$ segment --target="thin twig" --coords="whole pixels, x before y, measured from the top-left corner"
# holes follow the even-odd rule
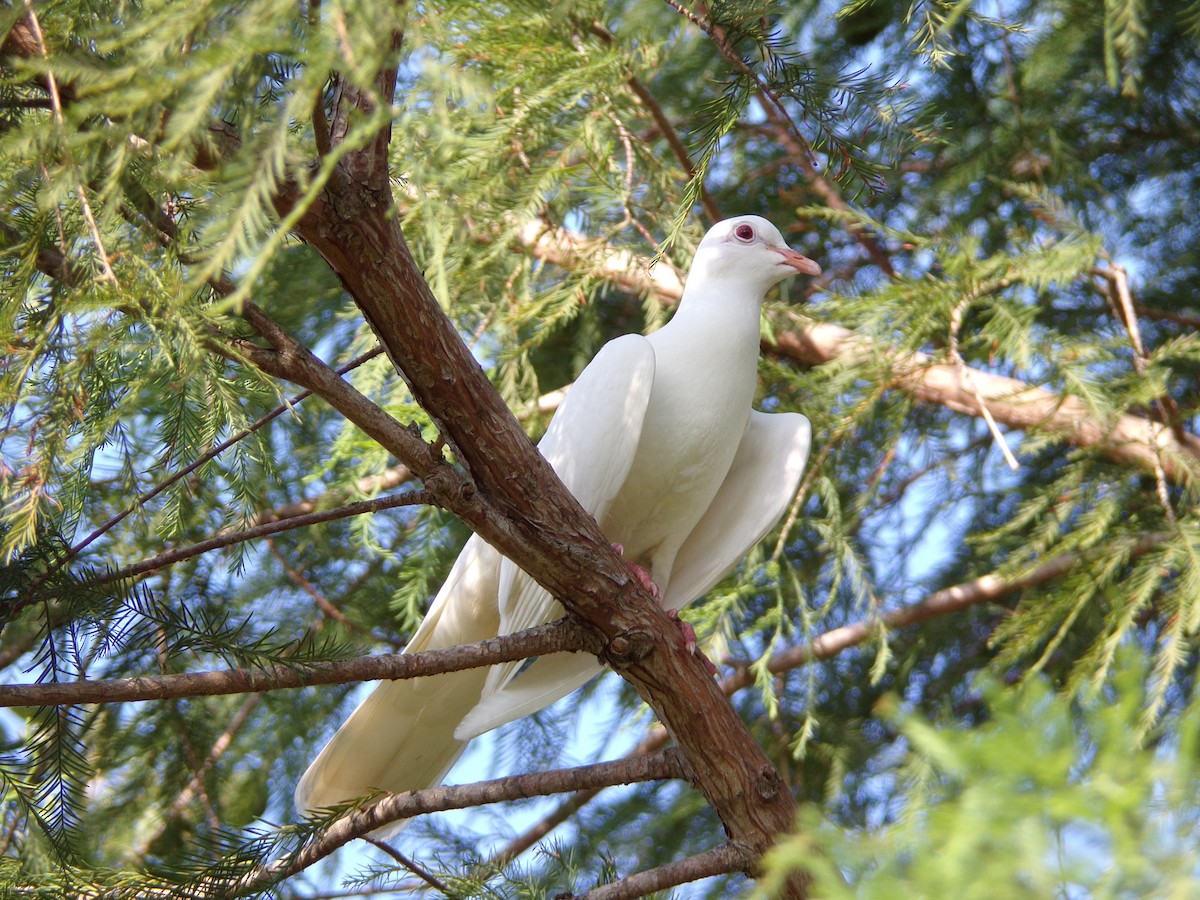
[[[967,366],[959,350],[959,335],[966,309],[977,296],[972,292],[967,292],[951,311],[949,329],[948,355],[952,363],[958,367],[965,386],[972,392],[995,443],[999,446],[1006,462],[1012,471],[1018,471],[1020,464],[1011,451],[990,410],[973,378],[973,370]]]
[[[375,513],[389,509],[405,506],[434,504],[434,498],[425,490],[415,490],[391,496],[361,501],[336,508],[264,523],[245,530],[221,535],[193,544],[165,551],[152,558],[98,577],[96,583],[107,583],[146,574],[217,549],[287,531],[359,515]]]
[[[104,280],[116,286],[118,282],[112,268],[83,183],[79,182],[75,187],[80,200],[82,214],[89,227],[100,261]],[[65,122],[62,100],[56,77],[47,65],[46,80],[55,120],[60,128],[65,129]],[[31,0],[25,0],[24,3],[33,36],[43,59],[49,62],[49,55],[42,30]],[[64,154],[70,166],[70,152],[64,137]]]
[[[673,154],[689,178],[695,178],[698,171],[679,135],[652,93],[643,82],[634,75],[630,75],[625,83],[647,110]],[[719,221],[722,217],[720,209],[705,186],[700,184],[700,197],[701,205],[711,223]],[[593,22],[590,30],[606,44],[611,45],[615,40],[613,33],[601,23]]]
[[[250,715],[261,699],[261,695],[255,694],[248,697],[238,709],[223,732],[217,737],[201,765],[197,767],[187,784],[175,799],[153,833],[143,838],[132,851],[135,857],[143,858],[154,844],[167,830],[171,822],[185,810],[202,787],[204,778],[209,774],[232,743],[236,735],[249,719]]]
[[[1146,306],[1140,302],[1134,301],[1134,308],[1142,317],[1157,321],[1166,321],[1193,329],[1200,330],[1200,316],[1191,315],[1153,308]]]
[[[200,467],[300,403],[313,393],[305,389],[234,435],[207,451],[194,461],[156,485],[153,489],[141,495],[125,509],[102,524],[81,541],[71,547],[67,553],[51,567],[41,581],[57,572],[62,566],[77,556],[92,543],[159,494]],[[357,357],[337,370],[338,375],[343,375],[382,353],[382,348],[378,347]]]
[[[312,512],[321,506],[339,505],[348,497],[356,493],[369,495],[391,490],[412,480],[413,476],[407,466],[399,464],[373,474],[362,476],[350,486],[331,488],[313,497],[283,504],[260,513],[251,520],[252,526],[274,521],[279,521]]]
[[[724,30],[718,25],[694,13],[677,0],[664,0],[670,7],[701,29],[710,39],[723,58],[754,83],[763,111],[791,159],[799,166],[810,186],[830,208],[846,212],[850,207],[835,186],[822,176],[813,161],[811,146],[788,111],[780,95],[749,66],[730,42]],[[894,276],[894,268],[888,254],[872,235],[857,226],[848,229],[854,238],[867,252],[873,262],[889,277]]]
[[[1148,359],[1141,337],[1135,306],[1129,289],[1127,273],[1123,266],[1111,265],[1101,272],[1113,288],[1118,316],[1128,333],[1134,356],[1133,362],[1135,372],[1140,376],[1144,376]],[[1152,420],[1151,428],[1155,453],[1154,468],[1157,497],[1168,521],[1175,525],[1178,519],[1170,499],[1159,437],[1165,429],[1161,423]],[[1155,402],[1159,412],[1165,418],[1171,418],[1167,403],[1160,399]]]
[[[366,835],[365,840],[396,860],[399,864],[435,889],[440,891],[447,896],[451,895],[451,889],[430,872],[389,844],[381,840]]]
[[[347,628],[402,651],[405,644],[394,635],[377,633],[368,627],[350,618],[330,599],[307,578],[290,564],[273,540],[268,539],[266,543],[270,551],[282,568],[287,577],[311,598],[322,615],[327,619],[332,619]],[[356,589],[352,584],[345,596],[352,596]]]
[[[456,647],[405,654],[383,654],[336,661],[294,661],[267,665],[254,669],[234,669],[93,681],[0,685],[0,707],[26,707],[146,701],[271,691],[321,685],[414,678],[514,661],[556,652],[598,649],[577,623],[565,618],[549,624]]]

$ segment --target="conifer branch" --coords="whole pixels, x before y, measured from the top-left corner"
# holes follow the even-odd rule
[[[815,164],[807,144],[796,139],[796,127],[784,109],[770,104],[762,104],[775,134],[787,151],[787,157],[799,167],[809,185],[825,205],[831,209],[847,212],[851,209],[836,186],[822,175]],[[859,225],[848,227],[849,234],[866,252],[870,260],[889,278],[896,274],[889,255],[872,234]]]
[[[391,496],[380,497],[348,504],[337,508],[268,521],[244,530],[222,534],[197,543],[164,551],[149,559],[100,576],[96,583],[100,584],[141,576],[218,549],[288,531],[360,515],[371,514],[404,506],[423,505],[436,505],[436,499],[425,490],[415,490]]]
[[[773,127],[776,137],[786,149],[789,157],[800,169],[809,184],[825,204],[831,208],[846,211],[850,208],[837,188],[821,175],[812,159],[812,148],[786,107],[780,94],[751,67],[746,62],[730,40],[724,28],[712,19],[693,12],[677,0],[664,0],[670,7],[694,24],[707,35],[723,58],[754,85],[762,110]],[[858,227],[850,228],[851,235],[867,252],[873,262],[890,278],[894,274],[894,268],[888,255],[871,234]]]
[[[106,250],[103,239],[95,219],[85,186],[79,181],[76,185],[76,192],[80,202],[81,213],[89,229],[100,261],[103,279],[115,286],[118,282],[111,266],[109,255]],[[56,77],[51,69],[47,68],[45,78],[54,119],[60,129],[65,126],[63,100]],[[45,60],[49,61],[49,54],[37,15],[31,0],[24,0],[29,31],[33,38],[38,54]],[[72,165],[68,150],[66,158],[66,165],[69,169]]]
[[[412,471],[405,465],[401,463],[372,474],[364,475],[354,482],[353,488],[333,488],[308,499],[281,505],[265,511],[254,518],[252,524],[257,525],[305,514],[333,503],[340,503],[353,494],[375,494],[393,489],[414,479]],[[544,415],[555,411],[565,396],[568,386],[544,394],[535,402],[516,412],[517,420],[524,422],[536,415]],[[358,358],[364,362],[367,356],[373,358],[383,352],[380,347]],[[338,373],[343,375],[344,369],[338,369]]]
[[[1129,336],[1133,357],[1134,370],[1140,377],[1145,375],[1148,359],[1141,337],[1135,305],[1129,288],[1127,274],[1123,266],[1110,265],[1100,273],[1111,287],[1113,296],[1108,296],[1115,312]],[[1166,426],[1151,419],[1155,449],[1154,472],[1158,499],[1168,521],[1175,525],[1178,519],[1170,499],[1159,436]],[[1155,400],[1154,407],[1163,419],[1178,423],[1178,411],[1169,395]]]
[[[374,330],[417,401],[427,411],[479,490],[470,503],[463,496],[446,498],[445,507],[459,514],[476,533],[542,585],[606,645],[605,658],[627,678],[667,725],[696,774],[695,782],[733,838],[762,853],[793,825],[796,804],[772,764],[722,696],[665,612],[633,577],[596,525],[531,444],[444,312],[412,256],[393,213],[386,167],[347,168],[347,179],[331,179],[322,196],[296,220],[297,233],[321,253]],[[324,395],[346,396],[349,387],[339,378],[328,379],[327,368],[248,303],[245,312],[253,327],[273,345],[275,360],[263,359],[310,381],[298,381]],[[418,474],[440,463],[420,441],[420,447],[395,454]],[[371,420],[365,430],[389,450],[396,423],[380,411],[383,421]],[[788,897],[803,897],[803,878],[798,875],[789,881]],[[364,413],[367,400],[356,397],[348,409]],[[460,474],[449,471],[447,478],[462,485]],[[401,428],[409,442],[419,438]],[[426,488],[437,493],[426,476]]]
[[[140,859],[145,857],[154,845],[166,832],[177,818],[185,811],[201,788],[204,780],[232,744],[237,734],[249,719],[260,700],[260,695],[254,693],[246,699],[234,714],[229,723],[213,743],[201,764],[196,769],[183,789],[175,798],[154,830],[140,839],[130,852],[133,856]]]
[[[1151,471],[1161,456],[1166,475],[1177,482],[1193,477],[1200,463],[1200,438],[1186,433],[1182,439],[1169,431],[1156,429],[1152,420],[1124,412],[1110,424],[1094,419],[1083,400],[1035,387],[1018,380],[968,367],[964,371],[955,366],[934,361],[927,353],[892,350],[846,328],[831,324],[807,323],[797,317],[794,330],[778,334],[777,349],[781,354],[799,362],[817,366],[833,361],[889,359],[895,376],[894,386],[922,401],[937,404],[978,418],[983,415],[976,392],[988,405],[995,419],[1013,428],[1051,431],[1073,446],[1095,449],[1110,459]]]
[[[35,582],[22,606],[35,596],[39,588],[50,578],[84,550],[138,509],[176,483],[237,444],[310,396],[312,391],[304,390],[210,449],[142,494],[126,508],[111,517],[70,548]],[[43,269],[44,273],[58,280],[67,281],[70,275],[64,256],[55,256]],[[340,376],[354,370],[382,353],[382,348],[377,347],[362,354],[334,371]],[[172,220],[165,218],[157,237],[166,245],[174,242],[178,236],[177,228]],[[212,284],[217,293],[226,296],[233,292],[232,284],[223,280]],[[289,517],[285,515],[277,515],[256,525]],[[135,573],[123,571],[107,580]],[[292,514],[296,515],[312,511],[311,507]],[[10,616],[19,610],[12,609]]]
[[[441,452],[425,442],[416,428],[404,426],[366,397],[305,347],[252,302],[245,302],[241,311],[255,330],[272,345],[270,350],[249,342],[236,342],[234,349],[215,344],[213,350],[234,359],[245,358],[268,374],[293,382],[312,391],[399,459],[416,476],[423,480],[425,489],[436,504],[453,512],[472,524],[484,519],[495,520],[493,511],[476,503],[475,487],[442,457]]]
[[[827,660],[870,639],[880,628],[901,629],[972,608],[980,604],[999,601],[1018,592],[1050,583],[1068,574],[1084,559],[1084,553],[1072,552],[1054,557],[1021,575],[1008,577],[993,573],[933,592],[917,603],[827,631],[802,644],[776,652],[766,663],[766,671],[772,675],[780,675],[815,662]],[[587,804],[599,793],[599,789],[577,792],[492,856],[493,864],[505,864],[536,844]],[[735,671],[720,680],[720,688],[729,697],[757,683],[748,663],[725,660],[726,664],[734,666]],[[626,757],[659,751],[670,740],[665,730],[657,725],[652,727]],[[1157,532],[1133,542],[1128,551],[1131,560],[1151,551],[1170,536]]]
[[[577,652],[586,647],[599,650],[578,624],[567,618],[556,622],[462,646],[414,653],[383,654],[336,661],[294,661],[249,669],[233,669],[92,681],[0,685],[0,708],[98,704],[251,693],[354,682],[416,678],[525,659],[555,652]]]
[[[559,793],[641,782],[687,778],[686,764],[677,750],[672,748],[659,753],[566,769],[512,776],[465,785],[445,786],[397,794],[387,794],[337,819],[297,853],[263,866],[240,879],[218,895],[233,897],[262,889],[311,866],[346,844],[393,822],[429,813],[525,799]]]
[[[440,891],[446,896],[452,896],[452,890],[429,871],[412,859],[402,853],[384,841],[367,836],[363,839],[391,857],[407,870],[434,889]]]
[[[650,90],[639,78],[631,74],[626,81],[627,86],[649,113],[660,133],[683,170],[689,178],[695,178],[698,170],[687,149],[680,138],[677,131]],[[722,218],[720,210],[707,188],[700,183],[700,202],[711,224]],[[592,33],[607,45],[612,45],[615,40],[613,33],[601,23],[594,21],[591,26]]]

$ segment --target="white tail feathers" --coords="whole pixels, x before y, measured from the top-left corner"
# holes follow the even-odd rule
[[[441,782],[467,745],[453,738],[453,732],[479,696],[487,670],[477,669],[434,677],[382,683],[340,728],[302,777],[295,793],[296,808],[305,814],[379,790],[398,792],[421,789]]]
[[[566,696],[601,672],[602,668],[595,657],[585,653],[557,653],[539,659],[500,689],[484,695],[477,705],[467,714],[454,732],[455,740],[467,741],[494,728],[535,712]]]
[[[480,668],[422,678],[381,683],[340,728],[303,775],[295,793],[296,808],[303,814],[360,797],[377,790],[397,792],[421,789],[440,782],[466,746],[452,734],[481,697],[488,669]],[[499,625],[496,598],[501,556],[475,535],[464,548],[406,652],[445,648],[496,636]]]

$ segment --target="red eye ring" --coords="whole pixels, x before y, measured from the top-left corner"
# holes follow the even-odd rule
[[[735,228],[734,235],[740,240],[748,242],[754,238],[755,234],[754,230],[749,224],[741,224]]]

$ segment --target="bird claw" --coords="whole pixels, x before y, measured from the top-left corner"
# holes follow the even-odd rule
[[[649,592],[656,601],[661,599],[661,590],[646,570],[635,563],[623,560],[628,569],[629,569],[643,588]],[[618,555],[622,555],[624,551],[623,546],[619,543],[613,543],[612,546]]]
[[[679,618],[678,610],[668,610],[668,615],[678,626],[683,636],[686,651],[700,660],[713,677],[719,674],[719,668],[698,648],[696,633],[691,625]]]
[[[719,668],[698,648],[696,634],[692,626],[679,618],[678,610],[668,610],[668,615],[678,626],[684,639],[685,649],[688,653],[697,657],[714,677],[719,674]],[[623,560],[638,581],[652,596],[657,601],[661,601],[661,592],[658,586],[645,569],[635,563]],[[622,544],[613,542],[612,547],[618,555],[623,555],[624,549]]]

